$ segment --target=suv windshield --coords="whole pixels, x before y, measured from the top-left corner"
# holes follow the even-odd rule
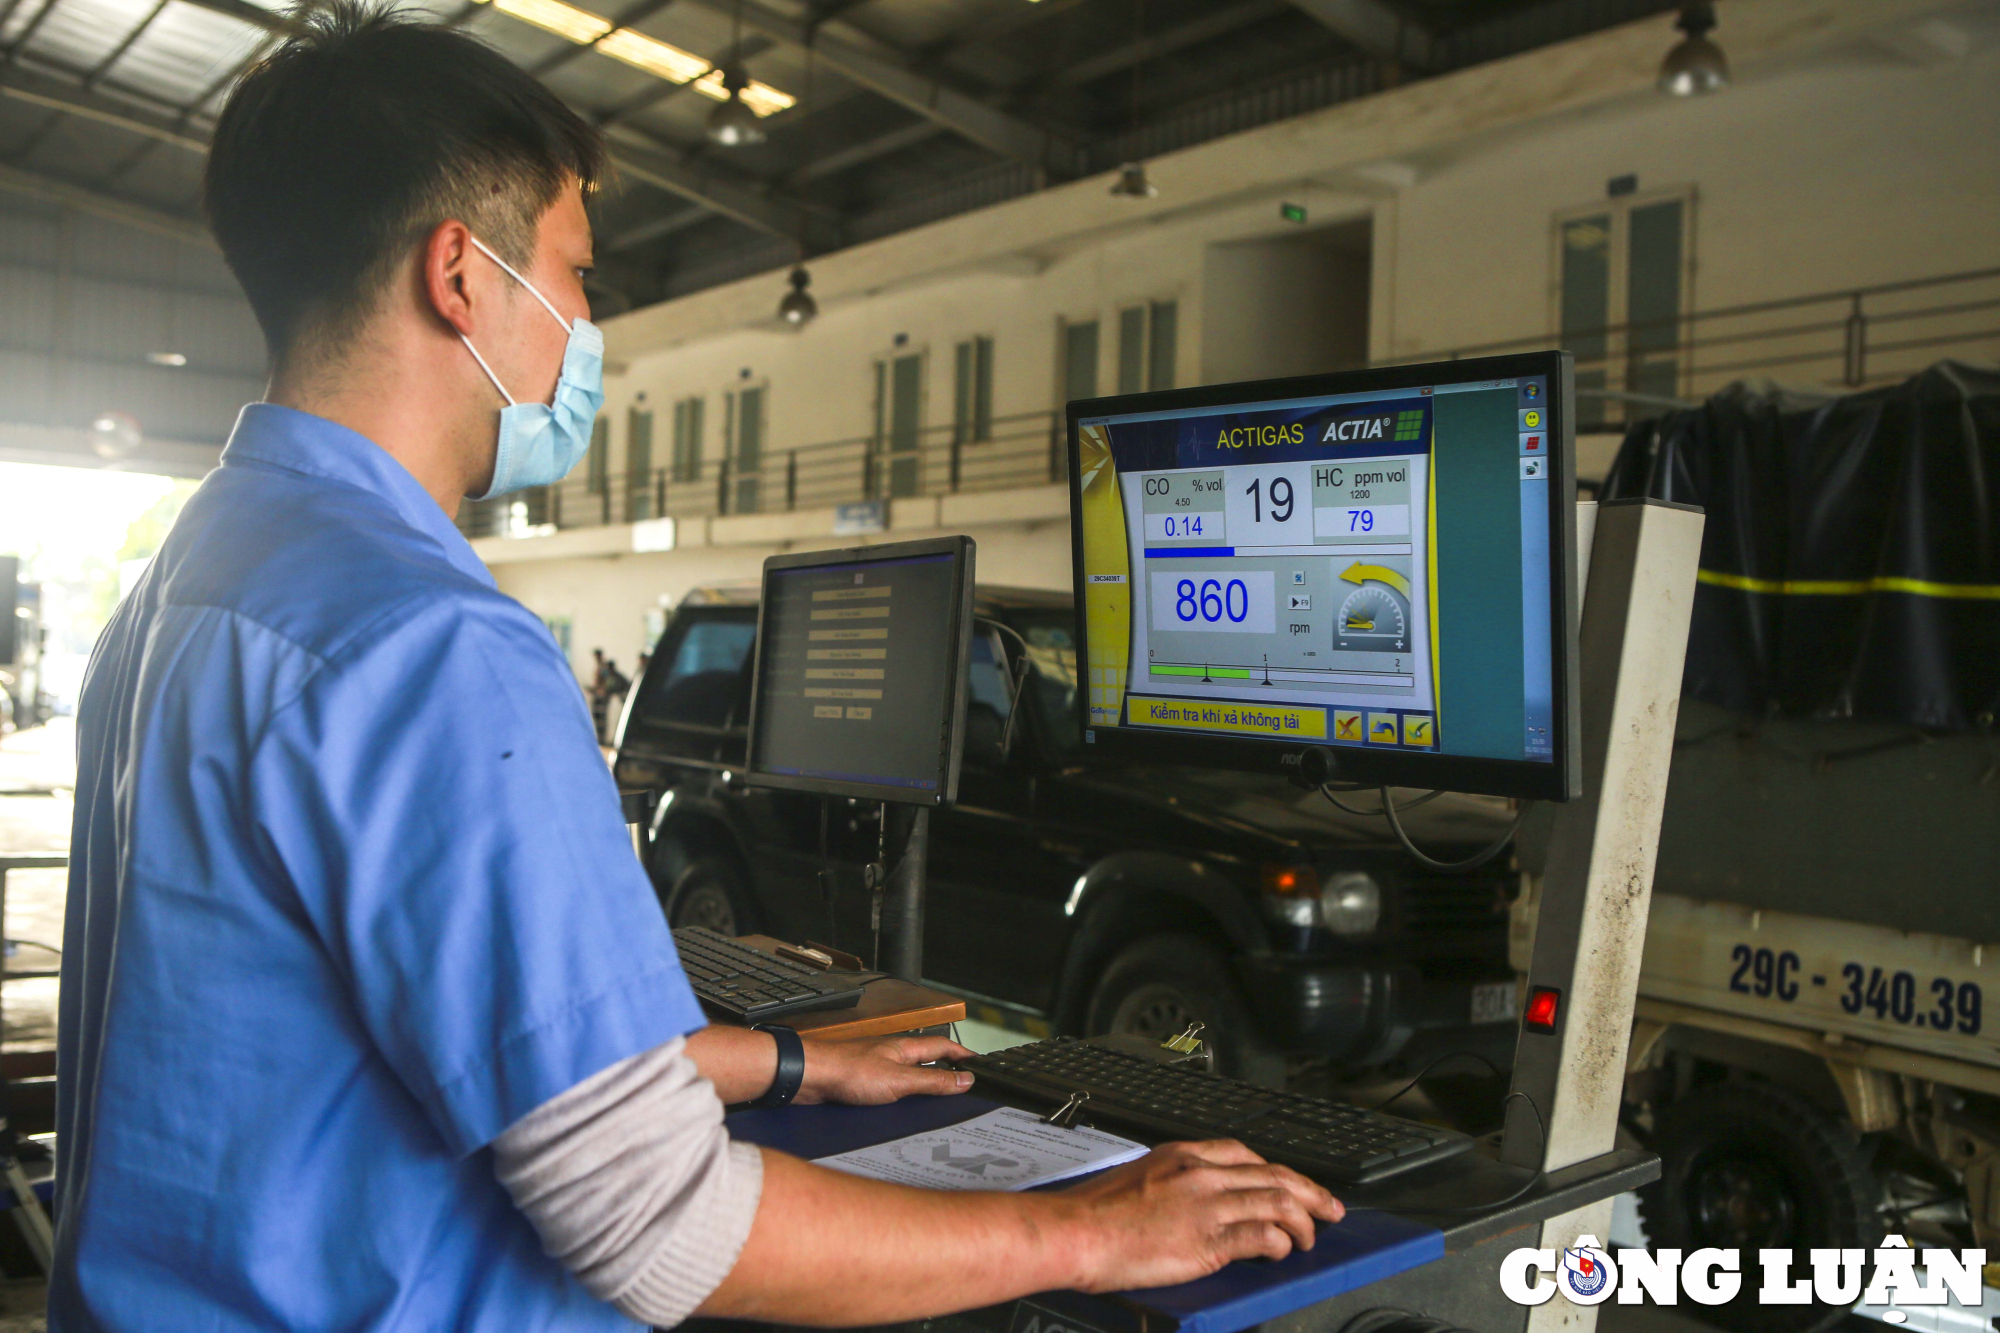
[[[1065,756],[1081,748],[1077,712],[1077,680],[1073,616],[1070,611],[1053,609],[1013,612],[1006,619],[1027,643],[1029,661],[1033,667],[1028,686],[1035,714],[1052,753]]]
[[[727,608],[699,616],[690,622],[672,649],[672,657],[665,670],[650,670],[635,706],[634,720],[649,725],[675,724],[719,728],[745,720],[731,715],[747,686],[745,667],[756,636],[755,608]]]

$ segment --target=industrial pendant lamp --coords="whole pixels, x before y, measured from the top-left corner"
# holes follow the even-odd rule
[[[1687,97],[1718,91],[1729,87],[1730,77],[1727,61],[1721,49],[1706,35],[1717,26],[1713,4],[1704,2],[1684,5],[1675,26],[1686,35],[1665,57],[1658,80],[1659,91],[1674,96]]]
[[[811,279],[808,270],[801,264],[794,267],[788,276],[791,289],[781,300],[778,310],[780,317],[792,328],[801,328],[818,314],[817,302],[808,291]]]
[[[741,92],[748,82],[748,77],[740,66],[731,65],[724,73],[723,82],[730,98],[714,107],[707,120],[707,134],[714,142],[728,147],[739,147],[763,142],[766,136],[757,116],[741,99]]]
[[[1144,162],[1122,163],[1109,190],[1113,197],[1136,199],[1150,199],[1158,196],[1159,190],[1148,178]],[[1132,64],[1129,86],[1130,100],[1128,132],[1136,131],[1139,118],[1139,63]],[[1135,49],[1143,49],[1144,33],[1144,0],[1135,0]]]
[[[778,316],[790,329],[801,329],[818,315],[818,304],[807,290],[812,279],[803,262],[807,256],[808,242],[806,211],[802,206],[799,213],[798,262],[789,274],[790,291],[782,297],[778,307]],[[804,113],[808,169],[813,160],[814,127],[811,118],[814,97],[815,79],[814,47],[808,43],[806,54]],[[810,193],[810,174],[808,170],[806,188]]]
[[[723,70],[723,85],[729,97],[713,109],[707,120],[707,134],[711,140],[726,147],[737,147],[762,143],[766,137],[758,117],[742,100],[742,91],[749,83],[748,74],[740,63],[741,43],[741,0],[736,3],[729,62]]]
[[[1109,192],[1112,196],[1149,199],[1159,196],[1158,188],[1148,180],[1145,163],[1134,162],[1121,165]]]

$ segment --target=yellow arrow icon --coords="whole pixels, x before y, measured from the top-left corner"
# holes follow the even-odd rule
[[[1383,583],[1395,589],[1407,599],[1411,594],[1411,586],[1407,578],[1395,571],[1385,567],[1357,562],[1341,575],[1341,579],[1358,585],[1371,580]]]

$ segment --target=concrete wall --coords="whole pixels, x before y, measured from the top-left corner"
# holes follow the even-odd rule
[[[977,543],[976,572],[980,584],[1064,590],[1071,588],[1067,488],[1048,487],[997,494],[895,502],[890,531],[874,537],[832,537],[830,511],[684,522],[678,549],[663,553],[631,553],[627,526],[562,534],[542,541],[567,544],[570,551],[596,546],[600,553],[537,559],[532,552],[533,540],[486,539],[476,545],[493,569],[500,587],[545,620],[565,620],[570,626],[570,659],[580,678],[591,668],[591,649],[601,647],[628,672],[662,611],[696,588],[757,580],[766,556],[788,550],[824,549],[955,532],[971,533]]]
[[[1139,301],[1179,301],[1179,383],[1296,373],[1343,347],[1342,319],[1312,319],[1313,307],[1357,309],[1366,251],[1367,350],[1378,360],[1551,333],[1555,319],[1555,217],[1605,199],[1611,178],[1636,175],[1640,192],[1683,191],[1691,199],[1689,305],[1697,310],[2000,265],[2000,5],[1897,0],[1732,0],[1718,34],[1736,69],[1736,85],[1723,95],[1681,102],[1658,96],[1650,80],[1674,38],[1670,15],[1388,92],[1175,154],[1148,165],[1162,197],[1148,202],[1109,199],[1102,178],[1078,182],[813,261],[822,317],[799,333],[774,320],[780,277],[754,278],[609,320],[613,469],[621,469],[626,408],[642,400],[656,410],[654,460],[664,460],[672,400],[707,394],[709,458],[720,450],[721,392],[741,383],[769,384],[767,451],[870,434],[876,359],[912,350],[928,351],[926,423],[950,420],[953,343],[978,334],[995,339],[995,414],[1037,413],[1058,406],[1057,335],[1063,320],[1100,320],[1100,386],[1115,383],[1116,311]],[[658,597],[722,576],[752,577],[771,541],[610,560],[517,561],[497,566],[502,586],[536,608],[572,607],[579,649],[628,641]],[[987,580],[1067,586],[1067,534],[1061,524],[988,522],[978,531]],[[823,518],[807,518],[783,542],[831,541]],[[1278,216],[1285,201],[1307,206],[1307,231]],[[1822,367],[1801,367],[1790,383],[1825,383]]]

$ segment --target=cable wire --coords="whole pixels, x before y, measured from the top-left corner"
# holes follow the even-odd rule
[[[1398,1091],[1369,1109],[1375,1111],[1380,1111],[1407,1094],[1440,1065],[1455,1058],[1466,1058],[1478,1061],[1497,1077],[1503,1075],[1503,1071],[1491,1060],[1478,1052],[1466,1050],[1447,1053],[1436,1058]]]
[[[1336,799],[1332,793],[1337,790],[1343,792],[1381,789],[1368,785],[1334,787],[1330,784],[1321,784],[1320,793],[1336,808],[1350,814],[1365,817],[1378,817],[1385,812],[1381,809],[1356,809]],[[1402,807],[1405,811],[1415,809],[1446,794],[1443,789],[1431,791]]]
[[[1005,759],[1011,754],[1011,738],[1020,708],[1020,702],[1031,666],[1029,644],[1019,632],[995,618],[981,617],[981,623],[1010,636],[1020,647],[1020,656],[1009,671],[1013,686],[1010,697],[1009,711],[1001,739],[1001,758]]]
[[[1404,851],[1421,866],[1435,872],[1453,874],[1469,873],[1482,867],[1499,855],[1509,844],[1520,830],[1533,803],[1524,802],[1506,831],[1484,850],[1465,860],[1454,862],[1441,861],[1427,855],[1415,846],[1402,825],[1390,789],[1385,786],[1381,790],[1383,806],[1382,810]]]
[[[1421,1206],[1411,1207],[1412,1212],[1439,1214],[1459,1214],[1484,1212],[1507,1205],[1523,1197],[1544,1181],[1545,1173],[1538,1171],[1513,1191],[1499,1199],[1461,1206],[1432,1208]],[[1537,1123],[1541,1149],[1545,1153],[1547,1144],[1546,1124],[1533,1098],[1524,1091],[1511,1091],[1503,1100],[1501,1106],[1503,1117],[1507,1105],[1518,1097],[1527,1104]]]

